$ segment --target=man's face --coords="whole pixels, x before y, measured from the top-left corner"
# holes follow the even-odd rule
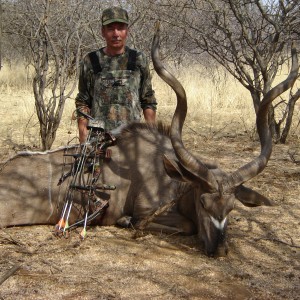
[[[124,23],[115,22],[104,26],[102,26],[102,35],[106,41],[108,49],[109,48],[114,49],[116,50],[124,48],[126,44],[126,40],[128,35],[128,25]]]

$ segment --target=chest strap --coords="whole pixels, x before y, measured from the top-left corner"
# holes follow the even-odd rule
[[[94,74],[97,74],[101,72],[102,70],[101,64],[100,63],[99,58],[96,52],[98,51],[93,51],[88,54],[91,62]],[[127,70],[129,70],[134,71],[136,67],[137,51],[132,49],[129,49],[129,55],[127,65]]]
[[[137,51],[132,49],[129,49],[129,56],[127,66],[127,70],[129,70],[134,71],[136,67]]]
[[[96,53],[96,51],[95,51],[88,53],[91,62],[94,74],[97,74],[102,71],[102,68],[100,64],[99,59]]]

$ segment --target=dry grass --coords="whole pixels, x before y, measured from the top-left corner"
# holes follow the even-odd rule
[[[182,83],[187,93],[188,101],[188,115],[186,125],[186,130],[190,130],[210,138],[216,135],[235,135],[243,133],[253,134],[255,116],[251,98],[249,92],[231,76],[222,69],[206,70],[199,66],[195,66],[191,69],[171,70]],[[2,96],[1,129],[1,144],[7,151],[13,148],[32,147],[40,148],[39,127],[35,111],[31,82],[31,73],[29,68],[21,64],[11,67],[5,66],[0,73],[0,91]],[[176,101],[174,93],[155,73],[153,79],[153,84],[159,104],[158,109],[158,118],[170,124]],[[76,124],[70,119],[74,108],[74,97],[67,100],[61,124],[53,148],[62,145],[77,135]],[[300,118],[299,107],[296,107],[295,120],[296,126]],[[286,77],[286,71],[282,71],[279,81]],[[292,133],[297,134],[294,127]]]
[[[249,92],[230,75],[223,70],[219,69],[207,71],[200,66],[194,66],[192,70],[188,69],[177,70],[173,70],[173,72],[182,84],[186,91],[188,102],[188,113],[186,127],[203,135],[210,137],[218,133],[227,134],[228,132],[239,133],[247,131],[252,133],[255,116],[251,98]],[[154,76],[153,83],[159,103],[159,117],[170,122],[174,111],[176,100],[174,92],[157,76]]]
[[[14,149],[19,150],[23,148],[40,148],[41,144],[39,134],[39,124],[35,110],[34,97],[32,90],[31,81],[32,81],[30,71],[22,65],[18,65],[11,68],[5,67],[0,71],[0,90],[2,97],[2,109],[0,113],[1,120],[0,121],[2,126],[0,130],[1,138],[1,147],[5,153],[13,151]],[[57,147],[65,144],[68,139],[76,136],[77,132],[76,124],[71,119],[72,113],[74,110],[74,99],[67,99],[65,108],[62,119],[61,125],[57,132],[57,140],[52,147]]]

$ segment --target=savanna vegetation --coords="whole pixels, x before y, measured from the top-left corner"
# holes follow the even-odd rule
[[[132,21],[129,44],[143,50],[150,57],[150,47],[155,20],[159,19],[162,27],[161,50],[164,62],[181,81],[188,95],[188,114],[184,129],[184,141],[187,148],[217,162],[225,171],[232,171],[259,154],[259,144],[255,130],[256,106],[270,89],[287,77],[290,64],[290,47],[293,40],[299,51],[299,1],[273,0],[262,1],[232,0],[121,0],[117,1],[69,0],[0,0],[1,11],[0,130],[0,156],[3,161],[23,149],[38,150],[58,147],[77,140],[76,121],[72,120],[76,87],[78,63],[85,53],[103,45],[99,33],[101,11],[112,3],[129,9]],[[298,79],[293,88],[275,102],[270,117],[274,143],[272,156],[264,172],[249,182],[249,186],[273,200],[277,206],[271,207],[245,208],[238,203],[230,216],[228,232],[229,253],[227,257],[212,259],[207,257],[195,236],[190,237],[148,234],[136,239],[131,238],[135,232],[115,227],[89,227],[86,240],[80,243],[75,230],[68,239],[58,239],[53,236],[51,226],[0,228],[0,299],[256,299],[298,299],[300,292],[300,241],[299,232],[300,202],[300,112]],[[158,100],[158,119],[170,124],[175,104],[175,95],[153,72],[153,84]]]
[[[223,108],[226,104],[227,97],[233,106],[253,106],[254,114],[264,96],[283,78],[279,76],[286,74],[290,61],[290,50],[292,41],[299,46],[299,1],[265,1],[223,0],[214,1],[206,0],[193,1],[189,0],[165,1],[84,1],[80,0],[60,1],[45,0],[41,1],[17,1],[1,0],[1,39],[2,85],[6,85],[4,72],[10,68],[26,74],[25,81],[32,91],[39,125],[40,147],[45,150],[50,148],[56,139],[56,132],[59,128],[65,105],[76,92],[76,83],[78,67],[81,57],[91,50],[101,46],[100,25],[101,10],[109,5],[121,5],[130,12],[131,20],[129,45],[140,49],[149,55],[154,23],[159,19],[162,24],[162,37],[161,50],[163,58],[184,81],[190,82],[189,77],[194,78],[197,84],[191,86],[190,108],[195,101],[197,108],[204,100],[206,106]],[[296,104],[300,94],[297,84],[290,90],[270,110],[270,125],[275,142],[285,143],[290,133],[294,115],[298,113]],[[229,94],[227,89],[221,90],[227,83],[232,80],[239,90],[243,90],[243,95],[240,99],[237,93]],[[215,86],[216,101],[211,93],[195,91],[195,86],[208,90],[207,84]],[[168,100],[164,97],[163,104]]]
[[[251,100],[246,90],[238,84],[236,80],[221,69],[210,70],[211,78],[205,75],[206,71],[201,65],[191,68],[184,68],[177,73],[187,91],[189,103],[187,130],[210,138],[218,134],[225,134],[229,132],[240,133],[246,132],[250,138],[254,138],[255,116]],[[31,71],[22,65],[17,65],[12,68],[4,66],[0,74],[1,92],[3,99],[3,114],[1,120],[1,131],[2,149],[11,153],[17,150],[26,149],[42,149],[39,133],[39,122],[35,111],[34,98],[30,83]],[[75,108],[74,103],[75,91],[66,103],[57,135],[53,147],[61,146],[75,138],[76,143],[77,129],[76,121],[71,119]],[[159,103],[158,118],[170,124],[176,103],[174,93],[153,73],[153,83]],[[292,134],[297,134],[296,127]]]

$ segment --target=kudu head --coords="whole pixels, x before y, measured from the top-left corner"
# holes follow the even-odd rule
[[[171,159],[165,156],[164,161],[165,169],[169,176],[177,180],[190,183],[194,189],[194,206],[190,218],[194,220],[198,228],[198,234],[200,238],[204,243],[206,253],[211,256],[216,255],[223,255],[227,253],[226,236],[227,219],[228,215],[233,208],[236,200],[238,200],[246,206],[257,206],[264,205],[268,206],[273,205],[271,201],[265,197],[247,187],[243,186],[244,183],[257,175],[264,170],[270,157],[272,150],[272,137],[269,130],[268,119],[268,109],[273,100],[289,88],[291,88],[297,77],[299,69],[296,50],[292,46],[292,67],[289,75],[286,80],[276,86],[266,94],[260,104],[257,114],[256,124],[261,146],[261,151],[259,156],[230,174],[222,171],[212,164],[207,163],[191,154],[185,147],[182,141],[182,130],[187,111],[187,102],[185,90],[177,79],[165,69],[159,57],[159,24],[157,24],[156,32],[153,39],[151,54],[155,70],[158,74],[174,91],[177,97],[177,106],[172,121],[170,133],[171,140],[177,159]]]

